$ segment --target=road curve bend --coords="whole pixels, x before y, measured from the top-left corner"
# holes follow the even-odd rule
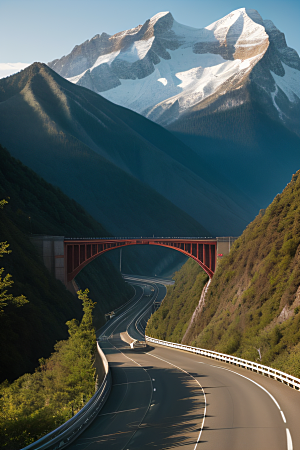
[[[152,280],[134,280],[136,292],[134,299],[110,322],[100,331],[100,344],[109,362],[112,374],[113,384],[110,396],[99,415],[80,437],[70,445],[70,449],[95,450],[100,448],[114,450],[153,449],[210,450],[300,450],[300,393],[274,380],[246,370],[181,350],[174,349],[152,344],[145,349],[131,349],[121,338],[121,333],[129,333],[133,338],[141,340],[146,322],[151,313],[151,304],[162,300],[166,291],[163,285]],[[150,298],[143,295],[144,284],[153,285],[154,291]]]

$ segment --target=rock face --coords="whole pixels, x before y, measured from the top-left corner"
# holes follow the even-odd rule
[[[260,103],[271,118],[283,122],[289,129],[300,134],[300,59],[296,51],[288,47],[284,36],[270,20],[263,20],[257,11],[240,8],[203,29],[193,28],[177,23],[170,12],[162,12],[135,28],[118,33],[112,36],[102,33],[74,48],[70,54],[52,62],[48,65],[61,75],[74,83],[89,88],[115,103],[133,110],[162,125],[169,125],[189,111],[210,108],[221,110],[228,109],[249,101],[249,96]]]

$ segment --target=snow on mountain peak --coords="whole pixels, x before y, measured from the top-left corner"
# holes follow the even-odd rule
[[[257,10],[251,9],[245,9],[246,14],[255,22],[263,26],[263,20],[261,16],[258,12]]]
[[[151,24],[155,23],[160,19],[165,16],[169,14],[171,15],[170,11],[164,11],[166,12],[162,12],[158,13],[151,18],[150,21]]]
[[[267,39],[268,37],[263,26],[263,22],[261,17],[256,10],[246,10],[245,8],[241,8],[234,11],[217,21],[206,27],[206,29],[213,31],[214,35],[219,42],[225,42],[233,45],[241,43],[241,41],[246,41],[250,44],[250,41],[261,41]]]
[[[154,36],[147,40],[142,40],[136,41],[132,44],[128,50],[124,51],[119,54],[119,59],[132,63],[138,60],[140,60],[144,58],[151,47],[152,44],[155,38]]]
[[[104,34],[95,36],[95,45],[91,47],[88,41],[67,56],[48,65],[71,81],[95,91],[115,103],[133,110],[161,124],[168,124],[175,120],[183,113],[204,101],[206,106],[217,99],[241,88],[247,81],[259,87],[260,92],[265,92],[278,112],[277,100],[281,104],[286,100],[297,104],[299,92],[297,85],[300,72],[300,59],[295,51],[287,47],[284,36],[270,20],[264,20],[255,9],[239,8],[204,28],[194,28],[178,23],[169,11],[158,13],[141,25],[110,36]],[[263,58],[265,62],[259,66],[259,70],[253,70]],[[268,58],[263,57],[268,49]],[[278,100],[285,94],[285,99]],[[283,63],[290,68],[285,69]],[[239,99],[240,104],[245,100]]]

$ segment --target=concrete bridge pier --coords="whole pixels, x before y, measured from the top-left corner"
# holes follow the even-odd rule
[[[218,237],[216,238],[217,242],[217,261],[221,259],[224,256],[228,255],[233,244],[237,237],[228,236],[226,237]]]
[[[33,243],[36,248],[46,267],[53,276],[64,284],[65,284],[65,270],[64,263],[65,259],[64,254],[64,236],[50,236],[39,235],[30,237],[30,241]]]

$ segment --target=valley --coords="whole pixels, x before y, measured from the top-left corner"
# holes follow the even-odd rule
[[[52,12],[42,5],[34,11],[28,3],[29,27],[13,48],[14,36],[6,40],[13,56],[22,49],[25,58],[0,61],[0,335],[2,346],[0,361],[0,447],[7,450],[29,450],[66,448],[91,450],[108,446],[117,450],[155,448],[276,450],[296,450],[300,445],[299,416],[300,362],[300,57],[289,43],[292,30],[281,19],[291,17],[288,0],[280,15],[275,7],[259,11],[242,7],[230,10],[189,0],[184,5],[174,4],[174,13],[149,4],[119,3],[112,14],[112,5],[87,1],[85,7],[68,10],[62,2],[51,30],[47,29]],[[38,35],[30,19],[36,14],[40,26],[42,10],[46,36]],[[72,35],[71,52],[59,37],[62,17],[66,42]],[[43,58],[27,59],[26,55],[43,47]],[[109,34],[98,27],[104,17]],[[30,29],[36,42],[27,46]]]

